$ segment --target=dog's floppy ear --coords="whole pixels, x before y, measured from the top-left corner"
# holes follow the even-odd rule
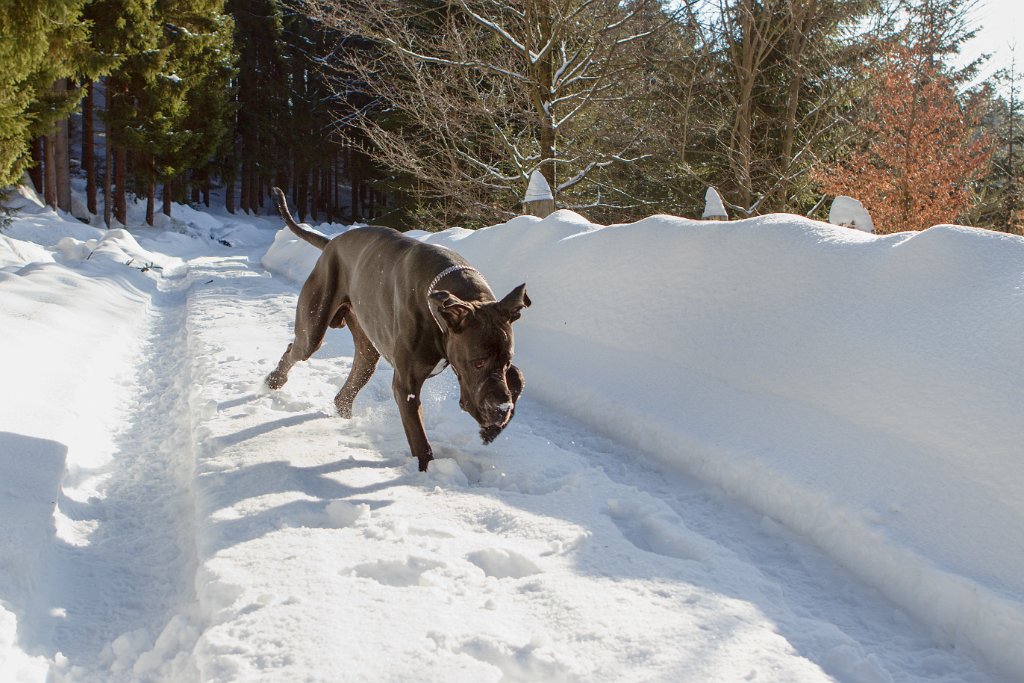
[[[459,332],[472,311],[472,306],[446,290],[432,292],[429,296],[430,303],[435,320],[443,321],[452,332]]]
[[[526,287],[525,283],[514,289],[499,302],[498,306],[500,311],[507,316],[511,323],[519,319],[522,308],[530,306],[532,302],[526,292]]]

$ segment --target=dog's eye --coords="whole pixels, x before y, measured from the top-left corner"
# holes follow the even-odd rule
[[[482,369],[486,364],[486,359],[478,359],[472,362],[473,367],[478,370]]]

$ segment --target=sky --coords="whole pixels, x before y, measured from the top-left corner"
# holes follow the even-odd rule
[[[965,63],[985,53],[992,53],[992,57],[982,70],[980,75],[983,80],[1001,69],[1009,67],[1012,60],[1011,47],[1015,41],[1019,44],[1020,55],[1024,55],[1024,2],[1020,0],[980,0],[970,15],[979,29],[977,36],[964,47]],[[1018,58],[1018,68],[1024,68],[1024,59]]]

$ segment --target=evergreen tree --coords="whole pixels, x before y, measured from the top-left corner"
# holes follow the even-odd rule
[[[977,34],[978,28],[972,24],[969,14],[976,5],[978,0],[900,0],[900,5],[905,17],[905,24],[899,35],[894,38],[904,45],[911,45],[924,56],[931,68],[943,73],[960,87],[974,79],[987,56],[982,57],[962,67],[953,67],[963,45]]]
[[[147,54],[147,66],[133,92],[138,123],[130,128],[125,139],[138,156],[136,171],[140,184],[146,188],[148,199],[147,222],[152,224],[156,184],[161,183],[165,186],[163,212],[170,216],[171,185],[189,170],[205,170],[214,158],[228,131],[229,115],[229,87],[233,65],[230,19],[222,12],[223,0],[157,0],[155,7],[156,18],[161,30],[156,49]]]
[[[235,144],[239,145],[240,208],[247,212],[257,212],[262,204],[264,193],[272,183],[287,185],[287,146],[284,140],[288,127],[288,88],[286,68],[283,56],[283,14],[278,0],[228,0],[227,7],[235,22],[235,41],[238,51],[237,106]]]
[[[30,146],[34,137],[51,131],[55,122],[64,118],[75,106],[80,96],[78,89],[54,88],[54,84],[67,78],[97,72],[105,66],[90,50],[86,39],[89,26],[81,19],[86,0],[41,0],[30,2],[19,0],[0,0],[0,186],[20,180],[23,171],[31,161]]]
[[[104,54],[119,55],[121,59],[105,80],[106,109],[102,114],[106,129],[106,149],[107,155],[104,197],[105,220],[109,226],[112,218],[122,223],[127,222],[128,158],[129,145],[138,144],[131,131],[144,124],[144,112],[139,109],[137,98],[159,70],[161,57],[158,47],[160,31],[155,12],[154,0],[93,0],[89,7],[89,16],[93,21],[92,42],[96,50]]]
[[[1024,204],[1022,178],[1024,174],[1024,113],[1021,106],[1021,86],[1015,60],[1009,68],[997,75],[994,85],[1003,87],[984,88],[980,95],[985,98],[986,112],[983,118],[983,127],[993,144],[992,164],[987,175],[979,184],[979,200],[970,217],[970,224],[1018,234],[1024,234]]]

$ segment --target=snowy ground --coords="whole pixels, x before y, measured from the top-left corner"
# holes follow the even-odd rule
[[[383,362],[348,422],[331,415],[332,400],[352,359],[350,335],[335,331],[311,362],[297,365],[286,388],[271,394],[259,384],[289,341],[298,285],[316,255],[281,232],[278,219],[214,216],[175,206],[179,221],[164,228],[106,232],[63,219],[23,196],[19,216],[0,237],[0,346],[5,363],[0,410],[0,681],[367,680],[1024,681],[1024,466],[1023,371],[1015,353],[1024,324],[1024,240],[959,227],[880,237],[786,216],[714,224],[659,217],[602,229],[564,211],[541,222],[527,217],[474,233],[458,230],[422,237],[464,252],[501,291],[526,281],[534,304],[517,324],[517,359],[528,384],[511,427],[490,447],[481,446],[474,422],[458,408],[457,385],[450,371],[428,382],[423,409],[437,459],[424,476],[409,457]]]

